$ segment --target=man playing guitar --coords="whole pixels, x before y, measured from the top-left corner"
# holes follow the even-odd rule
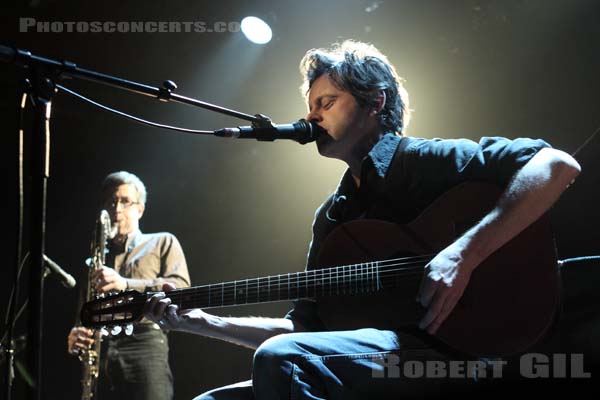
[[[487,267],[483,262],[541,218],[580,172],[579,164],[566,153],[552,148],[542,140],[491,138],[482,138],[479,143],[468,140],[424,140],[404,136],[410,115],[408,96],[396,71],[384,55],[371,45],[349,41],[330,49],[312,49],[304,56],[301,65],[309,111],[307,118],[327,131],[316,140],[320,155],[343,161],[349,166],[336,192],[325,201],[316,214],[307,265],[306,286],[301,293],[298,280],[287,279],[286,285],[296,289],[294,308],[283,318],[238,318],[214,316],[183,301],[173,301],[176,292],[155,294],[145,305],[145,316],[167,329],[191,332],[255,349],[252,380],[216,389],[202,395],[197,399],[252,398],[262,399],[315,398],[397,398],[408,393],[420,393],[435,386],[428,380],[416,390],[411,379],[381,375],[382,366],[394,356],[401,363],[417,360],[452,360],[456,355],[446,344],[460,352],[465,350],[444,339],[444,331],[449,332],[452,318],[460,324],[461,310],[494,297],[493,289],[503,293],[509,303],[513,293],[523,293],[517,286],[520,279],[498,279],[474,296],[466,295]],[[376,233],[366,236],[364,244],[353,231],[365,228],[352,223],[376,220],[395,224],[407,224],[422,215],[435,200],[459,184],[472,181],[483,182],[500,187],[499,193],[479,217],[451,220],[438,229],[450,232],[444,240],[431,241],[411,224],[397,230],[421,252],[435,252],[417,276],[416,290],[407,297],[424,309],[412,330],[351,322],[347,325],[333,321],[339,316],[361,319],[360,304],[349,299],[328,302],[325,289],[358,271],[362,274],[379,274],[380,264],[353,264],[368,260],[361,258],[344,270],[317,272],[319,267],[333,267],[331,256],[323,249],[331,235],[335,235],[343,254],[361,250],[361,254],[378,253],[371,248],[394,239],[394,234],[377,234],[377,223],[368,226]],[[513,350],[500,350],[502,339],[464,353],[476,358],[527,350],[518,344]],[[484,333],[468,335],[472,328],[464,327],[465,346],[480,339]],[[550,312],[542,324],[545,328],[531,334],[532,341],[540,338],[553,319]],[[417,259],[413,257],[394,259],[394,271]],[[445,203],[453,208],[469,198],[449,196]],[[556,297],[550,293],[544,306],[551,309],[556,306]],[[527,295],[534,301],[538,295],[535,283]],[[432,210],[422,220],[439,221]],[[377,287],[384,280],[378,275],[370,284]],[[492,305],[491,314],[501,311],[503,305]],[[352,287],[345,284],[341,288],[354,295]],[[235,283],[233,295],[244,293]],[[520,272],[507,267],[505,276]],[[476,191],[465,197],[475,197],[481,192]],[[526,323],[516,329],[529,330]],[[509,324],[500,320],[499,328]],[[429,230],[435,235],[437,227]]]

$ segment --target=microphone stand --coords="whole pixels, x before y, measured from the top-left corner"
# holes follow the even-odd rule
[[[202,108],[252,122],[254,126],[265,127],[273,126],[269,118],[261,115],[254,116],[173,93],[178,87],[173,81],[168,80],[163,83],[163,87],[159,88],[81,68],[71,61],[58,61],[34,55],[27,51],[0,45],[0,62],[14,63],[28,71],[31,84],[28,93],[34,108],[31,157],[32,174],[31,187],[31,207],[30,237],[31,245],[31,267],[29,283],[29,295],[30,309],[28,321],[28,363],[35,385],[28,391],[28,400],[41,400],[42,380],[41,366],[42,362],[43,281],[44,265],[46,205],[48,181],[50,177],[50,162],[49,158],[51,105],[52,98],[57,92],[56,82],[65,77],[77,78],[106,85],[142,95],[153,97],[164,102],[174,102]],[[10,400],[12,379],[7,375],[7,400]],[[14,321],[9,321],[11,330]]]

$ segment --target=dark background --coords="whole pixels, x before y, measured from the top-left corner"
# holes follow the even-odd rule
[[[3,7],[1,42],[50,58],[73,61],[82,67],[157,86],[167,78],[179,84],[178,93],[252,114],[260,112],[283,124],[306,115],[306,107],[299,91],[298,62],[306,50],[350,38],[371,42],[383,51],[405,79],[415,114],[407,133],[412,136],[475,139],[490,135],[539,137],[568,152],[574,152],[600,125],[600,2],[591,0],[431,1],[236,1],[74,2],[40,0]],[[303,269],[314,210],[335,187],[344,167],[340,162],[320,158],[312,145],[301,146],[291,142],[235,141],[170,132],[136,124],[60,93],[53,101],[51,131],[51,175],[48,187],[46,253],[82,282],[98,201],[98,187],[105,174],[119,169],[134,172],[146,183],[150,194],[141,227],[145,232],[170,231],[183,243],[194,285],[296,271]],[[171,357],[177,399],[186,399],[213,387],[249,378],[252,353],[248,350],[198,336],[171,333]],[[599,219],[597,191],[600,138],[596,137],[576,156],[584,171],[551,211],[560,258],[600,253],[597,230]],[[46,279],[44,303],[43,390],[45,399],[74,399],[79,397],[80,364],[66,354],[66,337],[77,312],[77,292],[63,288],[53,276]],[[176,21],[235,22],[247,15],[257,15],[271,24],[275,38],[264,47],[248,42],[240,32],[208,33],[55,33],[19,32],[19,18],[32,17],[40,21]],[[7,306],[15,243],[17,136],[15,114],[17,79],[22,73],[12,65],[0,65],[0,99],[5,229],[3,242],[2,313]],[[154,121],[207,130],[248,123],[183,105],[167,104],[74,79],[63,84],[103,103]],[[215,311],[222,314],[280,316],[290,307],[288,303]],[[15,398],[22,398],[24,381],[17,371]],[[27,329],[22,318],[16,333],[23,334]],[[24,363],[24,351],[16,359]]]

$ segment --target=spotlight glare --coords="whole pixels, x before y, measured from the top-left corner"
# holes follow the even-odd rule
[[[241,22],[241,29],[245,36],[251,41],[257,44],[266,44],[271,40],[272,36],[272,31],[268,24],[262,20],[256,17],[250,16],[244,18]]]

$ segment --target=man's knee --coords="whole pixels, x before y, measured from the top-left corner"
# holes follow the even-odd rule
[[[283,360],[289,359],[292,354],[291,350],[293,346],[292,342],[290,339],[291,334],[282,334],[271,337],[264,342],[255,350],[253,365],[260,364],[258,365],[277,363]]]
[[[289,373],[294,362],[301,356],[310,353],[301,344],[301,333],[291,333],[289,334],[282,334],[269,338],[259,346],[255,352],[253,362],[253,375],[255,379],[258,374]]]

